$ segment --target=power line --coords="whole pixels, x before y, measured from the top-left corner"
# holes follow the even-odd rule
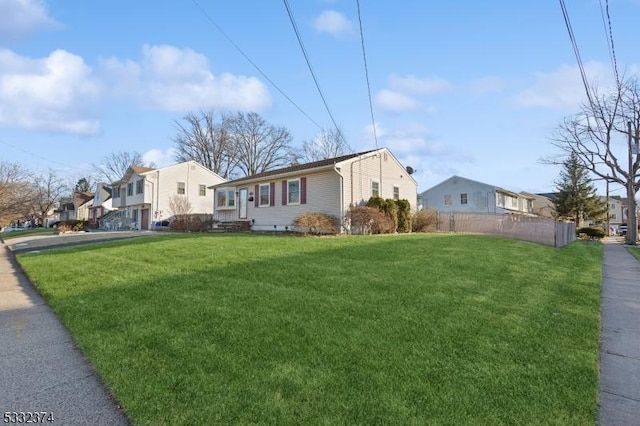
[[[192,0],[193,3],[214,26],[232,45],[266,80],[279,92],[297,109],[314,124],[322,131],[322,127],[303,110],[271,79],[262,70],[231,38],[211,17],[196,0]]]
[[[24,153],[30,156],[50,163],[65,167],[68,167],[68,165],[59,162],[34,153],[4,141],[0,140],[0,144],[7,146],[16,150]]]
[[[366,55],[364,39],[360,4],[359,0],[356,0],[358,16],[361,43],[365,72],[368,94],[369,106],[371,117],[374,137],[376,148],[378,148],[378,143],[376,125],[373,109],[371,94],[371,90]]]
[[[612,65],[615,79],[619,88],[620,82],[615,51],[611,21],[609,10],[609,4],[608,0],[605,1],[606,5],[606,23],[605,20],[605,13],[602,6],[602,0],[600,0],[600,7],[603,24],[605,32],[605,36],[607,39],[607,44]]]
[[[564,0],[559,0],[568,34],[570,39],[579,69],[583,83],[590,106],[594,109],[594,103],[592,98],[583,64],[580,55],[568,14]]]
[[[293,27],[295,33],[300,47],[303,53],[304,57],[309,69],[317,89],[328,113],[336,129],[336,130],[340,131],[333,115],[330,110],[320,86],[303,43],[302,39],[289,4],[288,0],[283,0],[291,23]]]

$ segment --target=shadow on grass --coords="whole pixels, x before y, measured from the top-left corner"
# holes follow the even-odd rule
[[[110,243],[22,258],[56,310],[136,423],[191,423],[203,420],[226,423],[506,423],[547,422],[590,423],[594,422],[597,387],[598,282],[594,282],[596,249],[577,244],[563,250],[498,238],[471,236],[407,236],[318,239],[258,236],[173,236],[157,239]],[[106,274],[62,281],[49,278],[46,268],[36,272],[36,263],[47,259],[57,263],[92,261],[113,268]],[[129,262],[115,263],[118,257],[129,253]],[[132,271],[119,276],[125,266]],[[530,272],[544,271],[544,278]]]

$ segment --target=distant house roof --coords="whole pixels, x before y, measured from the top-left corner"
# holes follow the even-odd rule
[[[295,164],[288,167],[267,171],[226,182],[213,186],[214,187],[218,187],[228,185],[235,185],[246,181],[255,180],[267,177],[290,173],[329,166],[354,158],[373,152],[378,150],[370,150],[362,152],[344,155],[332,158],[301,164]]]
[[[81,206],[92,200],[94,198],[94,194],[91,192],[78,192],[74,193],[74,201],[75,205],[80,206]]]
[[[135,165],[134,165],[130,167],[132,168],[131,169],[138,174],[139,174],[154,170],[154,168],[147,167]]]

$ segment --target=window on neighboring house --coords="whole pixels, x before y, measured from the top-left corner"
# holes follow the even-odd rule
[[[611,219],[615,220],[616,218],[616,213],[612,213],[609,215],[610,219]]]
[[[143,192],[144,184],[144,180],[142,179],[140,179],[136,181],[136,194],[142,194]]]
[[[374,197],[379,197],[380,195],[379,186],[379,182],[375,181],[372,181],[371,184],[371,195]]]
[[[127,184],[127,196],[132,196],[133,194],[133,184],[132,182]]]
[[[467,198],[467,194],[465,193],[461,193],[460,196],[460,204],[465,205],[466,205],[468,200]]]
[[[112,198],[120,198],[120,187],[114,187],[112,190],[113,194]]]
[[[235,193],[233,189],[225,188],[221,189],[216,189],[216,206],[219,208],[224,208],[235,207]]]
[[[138,220],[138,209],[133,209],[132,212],[132,216],[133,222],[137,222]]]
[[[300,179],[296,179],[287,181],[287,204],[300,204]]]
[[[611,210],[615,210],[616,208],[616,204],[610,204],[610,208]]]
[[[259,186],[259,205],[260,207],[269,206],[270,204],[270,184],[263,184]]]
[[[206,196],[206,185],[199,184],[199,196]]]
[[[517,198],[513,197],[511,197],[511,203],[512,207],[516,207],[517,209],[518,205],[518,201]]]
[[[444,205],[448,205],[446,206],[452,205],[452,202],[451,195],[444,195]]]
[[[177,182],[177,194],[181,195],[185,195],[185,182]]]
[[[399,200],[400,196],[400,192],[399,187],[395,186],[393,188],[393,199],[395,200]]]
[[[505,207],[505,194],[501,193],[497,193],[497,206],[501,207]]]

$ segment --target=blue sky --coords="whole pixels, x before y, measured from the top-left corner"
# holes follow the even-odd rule
[[[91,173],[91,164],[116,151],[137,151],[160,166],[173,163],[172,139],[176,134],[175,122],[188,113],[203,110],[256,111],[271,123],[289,128],[297,146],[315,137],[321,127],[333,125],[309,72],[283,2],[230,0],[89,2],[85,0],[0,0],[0,132],[0,160],[23,163],[34,170],[54,169],[73,179]],[[539,163],[539,159],[555,152],[548,139],[563,118],[578,111],[585,94],[558,1],[469,1],[435,2],[360,0],[360,6],[378,147],[388,147],[404,164],[414,167],[420,192],[455,174],[518,191],[551,192],[560,169]],[[375,148],[358,21],[356,0],[289,0],[290,7],[328,106],[355,152]],[[604,88],[611,83],[612,68],[601,12],[605,0],[566,0],[566,4],[588,78]],[[629,75],[637,73],[637,23],[640,12],[640,0],[611,0],[609,5],[618,67]],[[295,104],[290,103],[216,28],[209,16]]]

